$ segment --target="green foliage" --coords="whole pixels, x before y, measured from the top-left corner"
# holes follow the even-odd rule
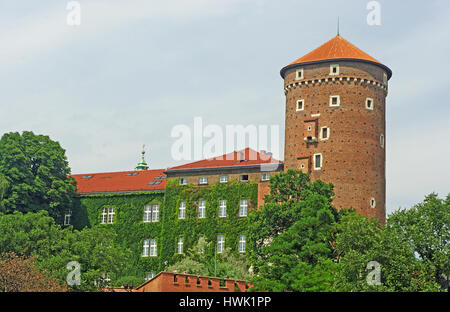
[[[331,243],[336,233],[339,214],[331,204],[333,193],[333,186],[318,180],[312,183],[309,182],[309,176],[299,171],[289,170],[271,178],[270,184],[271,194],[266,197],[266,202],[260,211],[254,211],[250,217],[250,241],[253,245],[251,260],[257,275],[253,281],[254,285],[253,290],[280,291],[324,291],[329,290],[332,284],[332,273],[336,266]]]
[[[237,254],[227,247],[221,254],[216,254],[215,258],[208,257],[203,250],[208,250],[212,244],[210,241],[209,243],[203,238],[201,238],[196,245],[190,248],[184,257],[176,263],[168,268],[168,272],[175,272],[205,276],[218,277],[239,280],[249,280],[253,275],[249,273],[250,265],[245,255]]]
[[[107,194],[83,196],[79,199],[78,206],[73,213],[74,227],[78,229],[97,226],[109,229],[116,234],[116,243],[124,249],[130,249],[132,254],[127,260],[129,263],[128,269],[123,271],[117,277],[119,281],[127,277],[135,277],[136,281],[143,281],[147,272],[152,272],[157,273],[163,270],[161,253],[162,245],[160,236],[162,231],[163,223],[163,219],[165,214],[164,193],[155,192],[149,193],[122,194]],[[159,203],[159,222],[143,223],[144,209],[146,205]],[[143,240],[154,237],[157,241],[158,257],[142,257]],[[115,219],[113,224],[100,224],[102,210],[106,207],[115,207]],[[118,282],[114,282],[117,286],[121,286]]]
[[[21,134],[17,133],[5,133],[0,140],[0,212],[9,213],[16,211],[25,213],[47,210],[52,217],[60,223],[65,209],[72,208],[72,202],[76,192],[76,185],[74,180],[68,177],[70,171],[64,149],[62,149],[58,142],[52,141],[48,136],[36,135],[31,132],[26,131]]]
[[[98,226],[80,231],[74,231],[70,228],[62,228],[56,224],[53,218],[49,216],[47,211],[23,214],[18,212],[12,214],[0,215],[0,253],[14,252],[16,254],[27,258],[32,257],[36,260],[37,267],[64,283],[69,272],[66,265],[72,261],[78,261],[81,266],[81,286],[75,287],[75,290],[97,290],[93,283],[98,281],[104,273],[109,273],[113,281],[125,271],[129,270],[130,250],[116,244],[116,235],[113,230],[105,227]]]
[[[439,290],[439,285],[434,282],[434,270],[416,257],[409,238],[401,237],[396,229],[389,226],[383,227],[378,221],[353,214],[343,217],[336,242],[336,250],[338,254],[339,264],[334,283],[334,290],[339,291],[433,291]],[[367,282],[367,276],[374,267],[368,267],[368,262],[376,261],[380,266],[381,280],[379,285],[372,285]],[[388,224],[391,222],[389,217]]]
[[[225,236],[225,247],[230,248],[231,252],[237,255],[238,251],[238,247],[239,235],[248,235],[248,217],[239,217],[239,208],[241,199],[249,199],[249,211],[253,210],[257,208],[257,198],[258,186],[256,182],[242,183],[235,181],[231,181],[225,185],[219,183],[205,187],[191,186],[193,185],[182,186],[178,185],[177,179],[168,179],[166,186],[165,203],[164,223],[161,235],[162,243],[162,250],[161,255],[165,267],[169,266],[181,260],[184,256],[176,254],[176,245],[178,237],[183,237],[184,247],[186,250],[197,244],[201,237],[212,243],[205,250],[205,256],[209,259],[214,259],[215,247],[215,243],[219,234]],[[199,220],[197,208],[199,200],[206,200],[206,218]],[[227,218],[218,218],[219,200],[227,200]],[[178,219],[178,210],[181,201],[186,203],[186,219]]]
[[[387,224],[387,230],[391,232],[401,240],[409,243],[409,247],[416,254],[423,265],[430,271],[434,271],[434,282],[443,284],[444,277],[450,280],[450,194],[444,199],[438,198],[437,194],[429,194],[424,201],[407,210],[399,210],[389,216]]]

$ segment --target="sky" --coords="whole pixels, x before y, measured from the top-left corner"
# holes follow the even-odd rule
[[[409,207],[423,200],[425,195],[435,192],[444,198],[450,191],[450,109],[448,93],[450,82],[450,4],[449,0],[411,1],[395,0],[379,1],[381,25],[368,25],[367,20],[369,1],[355,0],[338,1],[262,0],[89,0],[79,1],[81,15],[80,26],[68,26],[67,17],[74,10],[66,8],[69,1],[57,0],[35,1],[24,0],[0,1],[0,135],[7,132],[27,130],[46,135],[59,142],[66,151],[72,173],[89,173],[133,170],[139,160],[142,144],[146,144],[146,159],[152,169],[169,167],[183,163],[172,156],[171,149],[175,140],[171,135],[172,129],[178,125],[193,127],[194,117],[201,117],[204,125],[256,125],[279,125],[281,160],[283,156],[285,98],[280,69],[335,36],[338,15],[340,19],[340,32],[343,37],[391,68],[394,75],[389,83],[386,117],[387,187],[387,213]]]

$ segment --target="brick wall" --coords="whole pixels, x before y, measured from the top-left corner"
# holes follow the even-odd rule
[[[383,69],[377,66],[358,62],[337,62],[340,66],[340,75],[330,76],[330,64],[337,64],[333,62],[304,66],[304,80],[309,84],[303,84],[287,90],[286,97],[285,153],[285,169],[301,169],[310,173],[313,180],[318,179],[335,184],[335,196],[334,204],[338,209],[352,207],[365,216],[375,217],[384,223],[385,219],[385,149],[380,144],[380,135],[386,137],[385,128],[385,99],[388,92],[376,84],[383,83]],[[312,124],[311,118],[318,118],[315,127],[319,130],[323,127],[328,127],[329,139],[321,141],[319,133],[317,142],[310,144],[304,141],[305,133],[305,123]],[[299,81],[295,79],[295,69],[291,69],[285,75],[285,87]],[[322,154],[322,170],[314,170],[314,154]],[[330,107],[330,99],[332,95],[340,95],[340,107]],[[366,98],[373,99],[374,110],[366,109]],[[304,100],[304,111],[297,111],[297,102],[300,98]],[[373,82],[369,84],[365,81],[355,81],[351,78],[365,79]],[[375,199],[376,207],[372,208],[370,204],[371,198]],[[339,77],[345,77],[341,82]],[[330,81],[324,82],[325,77]],[[323,79],[320,83],[316,79]]]
[[[198,277],[194,275],[182,274],[177,274],[166,272],[162,272],[151,280],[138,287],[133,291],[140,292],[235,292],[235,284],[238,286],[241,292],[246,292],[246,281],[236,281],[229,279],[224,279],[221,286],[221,279],[210,277]]]

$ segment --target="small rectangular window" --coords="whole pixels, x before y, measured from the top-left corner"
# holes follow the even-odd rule
[[[150,241],[151,240],[147,239],[145,241],[144,239],[143,246],[143,251],[142,256],[144,257],[148,257],[149,255],[150,245]]]
[[[180,178],[179,181],[179,185],[187,185],[188,183],[187,178]]]
[[[152,204],[152,222],[158,222],[159,220],[159,206],[158,204],[154,204],[153,206]]]
[[[296,80],[300,80],[304,78],[304,73],[303,69],[297,69],[296,72]]]
[[[225,240],[224,235],[218,235],[217,238],[217,253],[222,253],[224,250],[225,244]]]
[[[339,75],[339,65],[335,64],[331,65],[330,66],[330,75]]]
[[[240,235],[239,238],[239,244],[238,249],[239,253],[245,253],[246,247],[246,236],[244,235]]]
[[[64,218],[64,225],[66,226],[71,225],[71,218],[72,212],[73,211],[69,210],[65,213]]]
[[[179,254],[183,254],[183,237],[179,237],[178,239],[177,246],[177,253]]]
[[[226,200],[220,200],[219,203],[219,218],[225,218],[226,216]]]
[[[219,182],[222,183],[228,183],[228,176],[220,176]]]
[[[150,257],[156,257],[157,255],[157,249],[156,240],[154,239],[150,239]]]
[[[366,101],[366,109],[371,110],[375,109],[374,108],[373,98],[372,100],[372,98],[367,98]]]
[[[180,219],[185,219],[186,215],[186,203],[184,202],[180,202],[178,217]]]
[[[240,178],[240,182],[248,182],[249,180],[249,176],[247,175],[241,175]]]
[[[321,130],[321,140],[327,140],[329,139],[329,135],[330,133],[329,128],[325,127],[322,127]]]
[[[261,177],[261,181],[269,181],[270,179],[270,173],[262,173]]]
[[[340,96],[330,96],[330,106],[332,107],[336,107],[340,105]]]
[[[247,217],[248,211],[248,201],[247,199],[243,199],[241,200],[240,201],[240,206],[239,213],[239,217]]]
[[[319,170],[322,169],[322,154],[315,154],[314,157],[314,168],[315,170]]]
[[[200,200],[198,206],[198,218],[205,218],[206,214],[206,201],[204,200]]]
[[[200,185],[204,185],[208,184],[208,177],[200,177],[199,179],[199,183]]]
[[[304,111],[304,100],[298,100],[297,103],[296,111]]]

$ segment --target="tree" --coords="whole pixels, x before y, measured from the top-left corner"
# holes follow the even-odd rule
[[[438,198],[438,195],[433,193],[427,196],[424,201],[407,210],[403,209],[396,212],[389,216],[387,228],[402,240],[408,242],[412,250],[417,257],[429,271],[434,271],[434,281],[441,284],[442,288],[448,288],[448,282],[450,279],[450,194],[444,199]]]
[[[331,288],[333,273],[336,265],[333,261],[334,257],[331,243],[333,240],[340,215],[331,204],[333,197],[333,186],[318,180],[310,184],[310,176],[299,171],[289,170],[272,177],[270,182],[271,194],[265,198],[265,205],[259,210],[251,213],[249,223],[251,225],[249,239],[254,245],[251,261],[257,274],[253,281],[254,285],[253,290],[278,291],[325,291]]]
[[[48,210],[50,215],[60,222],[64,214],[64,210],[72,207],[73,198],[76,193],[76,185],[74,179],[68,177],[70,171],[65,153],[58,142],[52,141],[48,136],[36,135],[32,132],[25,131],[21,134],[16,132],[4,134],[0,140],[0,177],[0,198],[0,212],[11,213],[15,211],[22,212],[35,212],[41,210]]]
[[[185,257],[168,268],[168,270],[201,276],[216,276],[222,278],[226,278],[240,280],[248,280],[253,276],[249,271],[250,265],[245,256],[233,253],[230,248],[225,248],[221,254],[216,255],[216,259],[212,259],[207,255],[205,251],[211,248],[211,243],[206,241],[204,238],[200,238],[197,244],[188,250]]]
[[[129,261],[131,253],[129,249],[121,247],[116,241],[116,234],[112,228],[102,225],[91,228],[86,228],[81,231],[74,231],[71,227],[63,228],[55,223],[54,219],[48,215],[47,211],[23,214],[18,211],[12,214],[0,215],[0,253],[12,252],[21,257],[28,258],[33,257],[37,268],[48,273],[52,277],[57,278],[60,282],[65,283],[68,273],[67,264],[72,261],[76,261],[80,264],[81,274],[81,285],[70,288],[77,291],[95,291],[105,287],[105,275],[109,274],[112,286],[128,271],[132,265]]]
[[[434,270],[415,256],[415,252],[410,239],[401,236],[396,228],[389,225],[392,221],[389,217],[385,228],[376,220],[354,214],[342,217],[336,242],[336,250],[338,254],[339,265],[334,280],[334,290],[339,291],[407,291],[411,292],[424,291],[439,291],[439,286],[434,280]],[[372,279],[374,271],[379,277]],[[375,266],[379,267],[379,275],[375,270]]]
[[[0,255],[0,292],[60,292],[67,291],[67,288],[56,279],[52,278],[49,278],[39,270],[36,266],[33,258],[26,258],[22,256],[18,256],[14,253],[6,253]]]

